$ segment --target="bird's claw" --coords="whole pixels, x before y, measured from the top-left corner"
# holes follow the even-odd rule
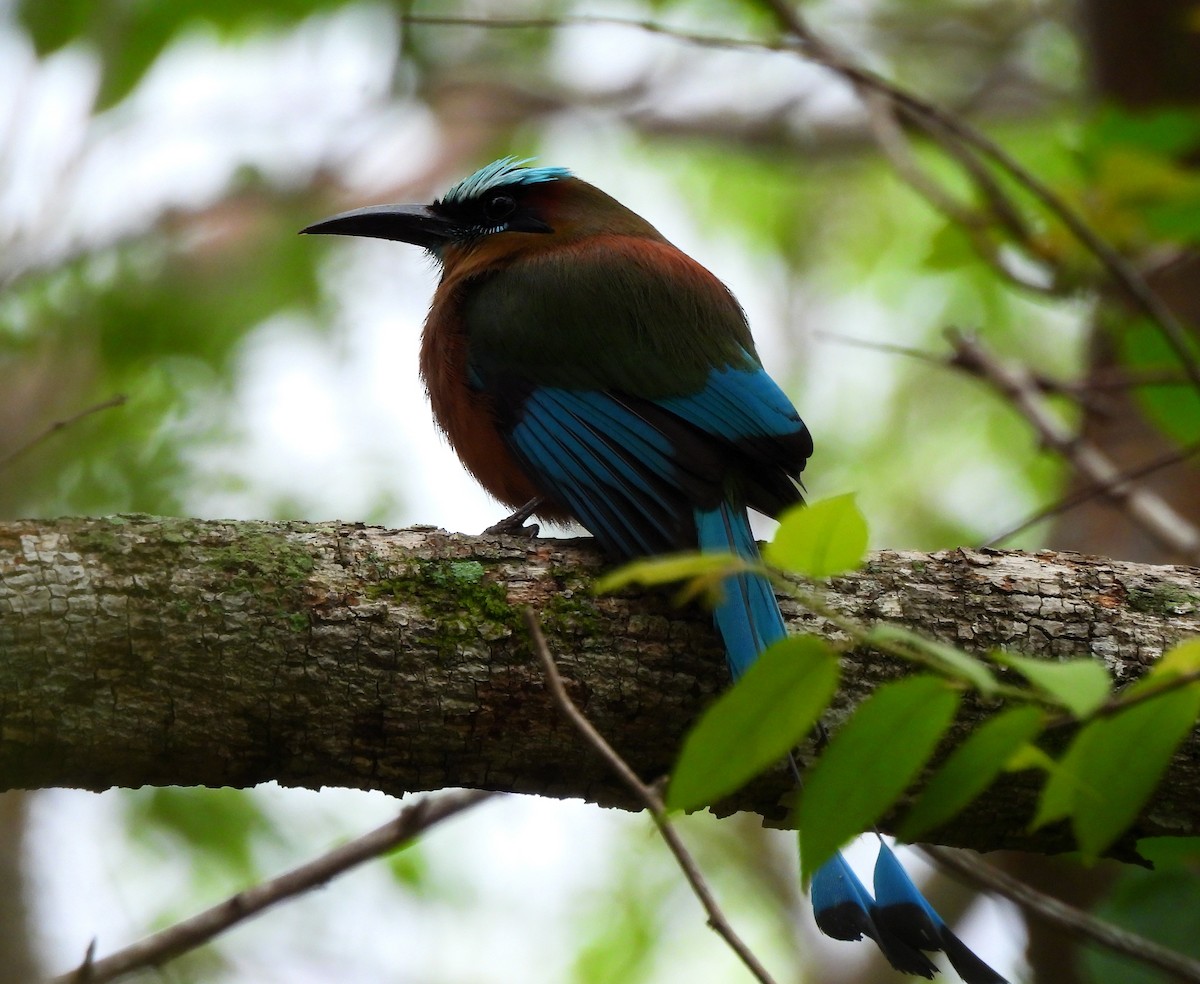
[[[526,520],[541,506],[544,500],[540,496],[532,499],[512,514],[485,529],[484,535],[507,535],[532,539],[538,536],[540,529],[539,525],[535,523],[524,525]]]

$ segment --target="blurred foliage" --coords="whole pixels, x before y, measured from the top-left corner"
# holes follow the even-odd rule
[[[97,51],[103,70],[95,108],[105,110],[129,95],[171,42],[184,33],[205,26],[213,28],[226,40],[272,27],[291,24],[309,16],[345,5],[349,0],[267,0],[251,4],[237,0],[172,0],[168,2],[129,2],[125,0],[19,0],[18,16],[40,56],[49,55],[72,43],[85,43]]]
[[[878,348],[885,343],[939,356],[945,326],[982,330],[996,349],[1064,379],[1080,374],[1092,310],[1120,344],[1123,366],[1141,371],[1178,368],[1158,333],[1107,301],[1094,260],[1009,179],[1000,178],[1033,232],[1033,243],[998,240],[1047,290],[1018,290],[982,256],[970,235],[903,185],[877,151],[857,104],[818,73],[797,76],[785,55],[719,51],[586,26],[564,32],[400,25],[401,14],[552,17],[586,9],[569,0],[460,4],[318,0],[16,0],[0,5],[0,34],[8,45],[10,111],[0,128],[0,174],[27,176],[0,208],[0,516],[186,510],[204,488],[230,482],[199,451],[246,456],[245,353],[265,324],[284,314],[307,326],[335,325],[348,308],[340,280],[358,274],[349,249],[318,247],[293,232],[335,207],[441,187],[501,153],[553,155],[614,192],[653,188],[641,209],[657,208],[734,269],[742,263],[761,292],[755,329],[769,344],[773,372],[795,397],[818,442],[807,484],[818,496],[856,490],[877,545],[934,549],[979,541],[1057,495],[1066,475],[1006,405],[941,366]],[[1134,257],[1195,245],[1200,235],[1200,181],[1183,159],[1200,142],[1200,114],[1188,109],[1135,112],[1085,104],[1075,7],[1060,0],[878,0],[865,4],[812,0],[802,6],[809,23],[881,72],[968,116]],[[263,140],[292,156],[269,167],[230,147],[208,191],[101,222],[68,211],[77,180],[96,159],[120,169],[124,128],[166,139],[190,92],[167,104],[139,100],[156,76],[169,77],[187,57],[236,49],[261,63],[262,87],[241,93],[244,108],[278,97],[268,45],[311,32],[300,59],[316,57],[311,33],[332,34],[351,22],[395,27],[397,50],[356,56],[394,58],[384,99],[347,108],[320,140],[301,140],[314,108],[299,101]],[[232,790],[139,792],[124,807],[130,835],[188,871],[222,880],[253,877],[259,850],[295,819]],[[574,976],[581,981],[660,979],[663,939],[680,931],[663,917],[668,894],[658,876],[646,880],[647,851],[620,851],[576,927]],[[1183,865],[1127,875],[1111,900],[1112,914],[1188,944],[1183,922],[1196,911],[1194,878]],[[596,8],[736,37],[775,36],[769,9],[754,0],[649,0]],[[1162,383],[1139,392],[1148,413],[1178,443],[1200,434],[1200,400],[1186,388]],[[87,106],[79,117],[45,111],[44,131],[22,115],[22,86],[68,76],[96,75],[70,92]],[[424,853],[411,848],[388,861],[397,889],[465,910],[471,900],[438,888]],[[960,167],[926,139],[913,137],[915,162],[970,205],[979,205]],[[319,489],[294,483],[294,493],[262,495],[268,514],[335,513]],[[47,427],[118,393],[129,401],[49,434]],[[208,152],[229,121],[218,119],[183,146]],[[398,521],[395,492],[381,489],[374,521]],[[237,972],[213,957],[195,979],[233,979]],[[1132,972],[1096,966],[1097,980],[1133,980]],[[423,466],[397,460],[395,473],[418,482]],[[714,854],[757,842],[743,830]],[[753,911],[766,876],[740,899]],[[781,890],[759,922],[785,911]],[[323,352],[336,361],[339,339],[329,332]],[[343,65],[313,62],[331,81]]]
[[[1176,375],[1175,381],[1154,385],[1144,385],[1138,388],[1137,393],[1141,409],[1161,430],[1182,446],[1200,439],[1200,394],[1183,382],[1178,373],[1178,358],[1158,330],[1144,319],[1121,321],[1119,336],[1122,360],[1131,372],[1139,372],[1160,378]],[[1200,359],[1200,344],[1192,344],[1192,349]]]
[[[1139,841],[1138,850],[1154,862],[1155,870],[1125,870],[1110,895],[1097,909],[1098,916],[1196,959],[1200,959],[1200,937],[1196,932],[1196,918],[1200,908],[1200,840],[1192,838]],[[1125,959],[1089,947],[1084,950],[1085,965],[1097,984],[1158,984],[1174,978]]]
[[[579,941],[573,968],[573,980],[578,984],[635,984],[652,981],[663,935],[662,921],[670,888],[667,872],[659,871],[656,878],[647,878],[644,852],[633,851],[615,859],[610,885],[605,886],[605,895],[598,894],[581,919],[577,930]]]
[[[101,514],[125,510],[168,514],[180,512],[179,493],[188,477],[181,456],[189,440],[219,438],[223,420],[203,417],[202,410],[229,393],[236,347],[254,326],[281,309],[317,304],[316,256],[295,233],[307,212],[281,194],[232,188],[228,198],[206,215],[189,216],[180,232],[171,232],[172,216],[165,216],[166,228],[69,259],[60,266],[19,277],[0,298],[0,377],[37,374],[42,405],[30,417],[24,439],[55,417],[69,415],[85,404],[122,393],[129,403],[81,423],[77,429],[20,461],[0,490],[0,515]]]
[[[122,800],[130,830],[143,832],[142,845],[153,850],[163,859],[175,856],[191,857],[194,891],[199,894],[213,896],[247,887],[263,876],[254,859],[252,845],[257,838],[279,839],[275,826],[250,797],[235,789],[204,790],[199,796],[196,790],[177,787],[148,788],[129,792]]]

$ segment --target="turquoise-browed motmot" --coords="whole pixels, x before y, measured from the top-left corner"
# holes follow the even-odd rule
[[[685,549],[723,551],[758,560],[747,509],[774,516],[801,499],[798,478],[813,448],[810,434],[790,401],[763,369],[740,305],[716,276],[676,248],[645,220],[567,170],[505,159],[482,168],[430,205],[374,206],[347,212],[311,226],[304,232],[374,237],[417,244],[438,259],[442,274],[427,320],[421,346],[421,370],[436,419],[468,470],[501,502],[553,521],[578,521],[612,558],[623,559]],[[944,951],[967,984],[1004,982],[961,943],[919,893],[886,844],[881,844],[872,897],[840,854],[818,871],[811,886],[814,909],[821,931],[840,939],[873,938],[896,969],[928,978],[937,970],[924,951]],[[730,578],[713,614],[735,679],[786,629],[769,580],[755,573]]]

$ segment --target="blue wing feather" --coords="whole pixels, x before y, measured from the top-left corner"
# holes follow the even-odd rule
[[[811,451],[810,435],[794,408],[766,373],[747,355],[747,365],[712,370],[705,387],[695,394],[651,400],[604,391],[501,383],[476,370],[475,382],[491,391],[508,423],[507,440],[547,492],[567,506],[611,552],[623,557],[697,546],[694,507],[714,508],[729,495],[731,480],[740,486],[741,500],[772,515],[801,499],[795,479]],[[588,517],[604,511],[615,507],[622,517],[594,527]],[[637,529],[636,535],[618,535],[621,526]]]
[[[728,441],[736,443],[756,438],[792,437],[807,434],[807,430],[791,402],[770,376],[747,354],[747,363],[739,367],[729,366],[713,370],[709,375],[706,386],[697,393],[658,400],[660,405],[703,429]]]
[[[519,423],[512,428],[509,439],[515,451],[553,494],[570,508],[573,514],[610,549],[624,557],[655,552],[674,535],[669,483],[664,479],[672,470],[669,446],[634,414],[604,393],[547,388],[534,389],[523,405]]]

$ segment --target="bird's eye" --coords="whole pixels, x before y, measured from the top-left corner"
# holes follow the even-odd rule
[[[510,217],[516,208],[516,199],[509,194],[496,194],[487,200],[485,207],[486,216],[489,221],[498,224]]]

